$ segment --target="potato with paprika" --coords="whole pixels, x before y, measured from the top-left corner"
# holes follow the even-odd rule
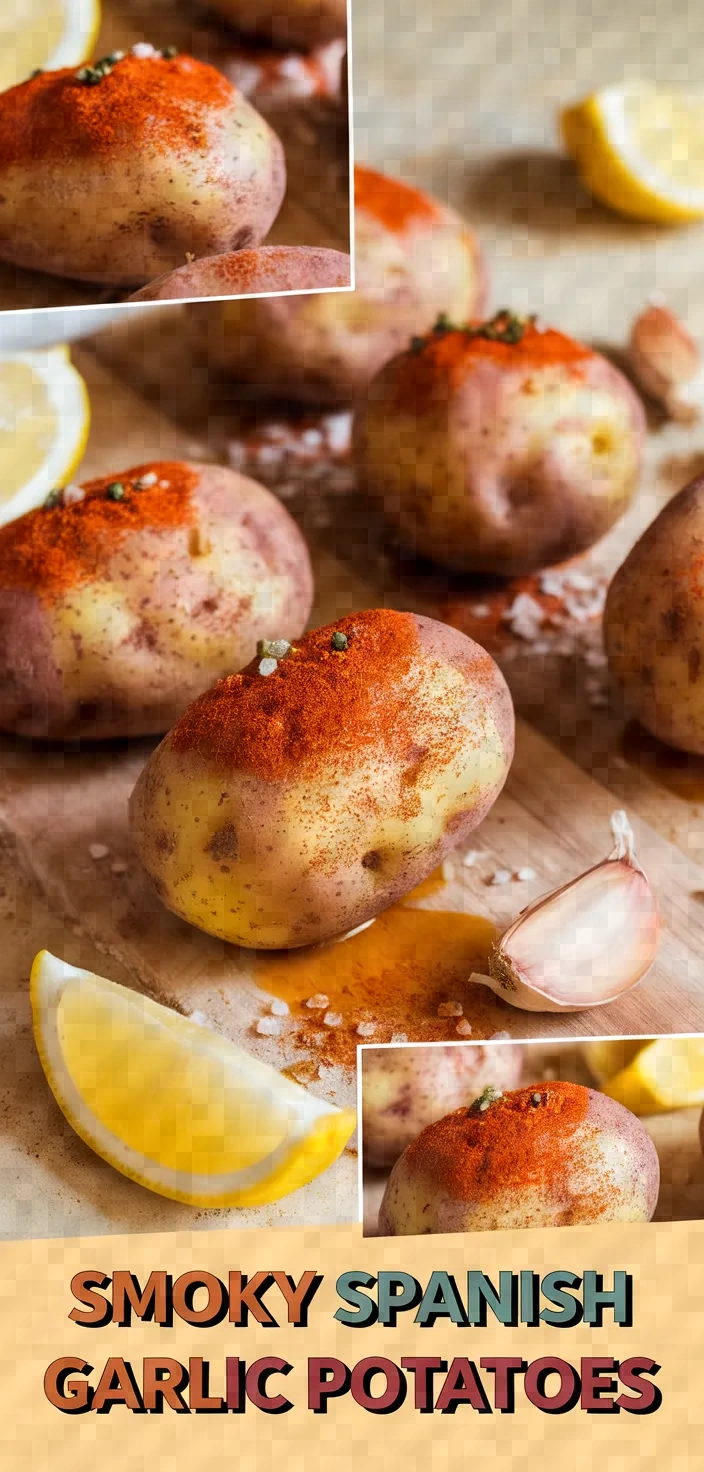
[[[469,1106],[487,1084],[500,1089],[516,1087],[522,1071],[523,1051],[520,1044],[463,1045],[452,1044],[427,1047],[365,1048],[362,1055],[362,1118],[364,1160],[366,1165],[380,1167],[391,1165],[425,1127],[461,1105]]]
[[[283,149],[274,132],[249,102],[214,68],[184,55],[169,56],[140,43],[127,54],[117,53],[94,65],[41,73],[0,95],[0,259],[22,267],[78,279],[127,286],[139,285],[183,264],[190,255],[197,258],[257,245],[265,237],[277,214],[286,188]]]
[[[628,714],[636,718],[656,738],[683,751],[697,755],[704,754],[704,477],[700,476],[671,499],[639,539],[616,574],[608,591],[604,622],[605,642],[611,673],[622,690]]]
[[[626,510],[637,486],[645,424],[641,403],[622,374],[601,355],[557,331],[545,329],[533,319],[502,312],[488,322],[455,327],[442,318],[434,331],[385,365],[368,387],[355,422],[355,454],[361,483],[400,540],[420,554],[457,570],[503,575],[525,574],[582,552],[603,536]]]
[[[418,189],[359,165],[355,169],[355,291],[346,295],[224,304],[200,309],[200,329],[208,356],[221,370],[263,394],[307,402],[334,405],[352,401],[382,365],[406,345],[413,334],[429,330],[440,311],[446,310],[464,317],[482,309],[486,285],[484,267],[476,237],[459,215]]]
[[[250,250],[241,250],[196,261],[158,278],[133,295],[129,300],[140,301],[224,297],[340,288],[349,287],[351,280],[351,261],[348,255],[329,248],[271,246]]]
[[[483,818],[503,786],[513,753],[513,707],[505,681],[490,656],[464,635],[432,619],[388,609],[362,611],[288,642],[286,626],[246,669],[221,681],[191,706],[148,761],[130,801],[134,847],[166,906],[195,926],[235,944],[264,949],[304,946],[338,935],[369,920],[421,881]]]
[[[573,1083],[554,1081],[505,1093],[488,1086],[470,1108],[461,1108],[425,1128],[398,1160],[389,1178],[379,1214],[379,1234],[390,1236],[592,1224],[613,1221],[650,1221],[656,1208],[659,1188],[659,1163],[654,1144],[640,1121],[626,1108],[598,1092]]]
[[[259,639],[271,636],[283,623],[294,632],[304,629],[312,601],[312,576],[307,550],[295,524],[278,500],[259,484],[223,467],[158,461],[52,494],[46,505],[0,527],[0,730],[50,740],[135,736],[166,731],[190,702],[217,678],[241,667],[252,657]]]

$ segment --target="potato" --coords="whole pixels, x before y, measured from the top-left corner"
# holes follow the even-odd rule
[[[211,7],[240,32],[266,37],[279,46],[290,45],[312,48],[337,38],[345,38],[347,31],[347,11],[346,0],[210,0]]]
[[[322,941],[372,918],[413,887],[484,817],[503,785],[513,752],[513,709],[505,681],[490,656],[462,634],[426,617],[384,609],[360,612],[295,640],[290,653],[256,660],[196,701],[152,755],[130,799],[134,847],[166,906],[199,928],[234,943],[257,948],[295,947]],[[280,636],[292,634],[282,621]]]
[[[285,189],[285,164],[280,140],[247,100],[214,68],[184,56],[129,54],[102,74],[99,70],[65,69],[43,73],[0,95],[0,259],[28,268],[89,281],[136,286],[183,264],[189,254],[197,258],[257,245],[267,233],[278,212]]]
[[[369,386],[357,414],[354,432],[355,456],[361,482],[403,544],[457,570],[506,575],[524,574],[575,555],[600,539],[628,507],[638,480],[645,419],[641,404],[625,378],[603,357],[562,334],[506,313],[466,330],[439,323],[436,331],[387,363]]]
[[[214,679],[240,667],[252,657],[258,639],[272,636],[284,623],[293,633],[304,629],[312,601],[312,576],[306,548],[298,529],[276,498],[255,482],[222,467],[175,462],[147,464],[58,494],[59,504],[42,507],[0,528],[0,729],[43,739],[102,738],[163,732]]]
[[[404,1235],[575,1225],[615,1221],[649,1221],[656,1208],[659,1186],[659,1163],[655,1147],[642,1124],[630,1111],[600,1093],[573,1083],[549,1082],[494,1097],[489,1089],[468,1109],[463,1107],[427,1127],[406,1149],[391,1172],[378,1217],[381,1235]]]
[[[518,1045],[456,1045],[365,1049],[362,1056],[362,1108],[364,1161],[371,1167],[390,1166],[423,1128],[459,1106],[471,1104],[486,1085],[509,1089],[517,1084],[522,1070],[522,1048]]]
[[[412,335],[430,329],[439,312],[446,309],[465,318],[481,308],[485,291],[485,273],[476,239],[460,216],[417,189],[359,166],[355,170],[355,292],[345,296],[216,305],[202,309],[198,319],[209,358],[221,369],[267,395],[329,405],[351,402],[387,360],[405,346]]]
[[[151,282],[129,299],[135,301],[250,295],[350,286],[351,262],[349,256],[334,250],[319,248],[272,246],[215,256],[188,264]]]
[[[610,670],[623,691],[627,711],[657,738],[685,752],[704,755],[704,561],[701,554],[704,541],[704,477],[699,477],[670,500],[632,549],[612,581],[607,598],[604,623],[605,641]]]
[[[223,47],[218,50],[217,62],[219,70],[258,108],[267,115],[297,105],[301,100],[321,98],[339,100],[343,97],[346,75],[346,48],[344,39],[335,39],[309,52],[255,47],[251,41],[241,44],[234,35],[230,41],[223,38]]]

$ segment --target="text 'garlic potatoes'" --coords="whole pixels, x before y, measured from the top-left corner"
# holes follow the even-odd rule
[[[257,245],[268,232],[280,208],[285,188],[285,162],[279,139],[250,103],[214,68],[186,56],[166,57],[157,52],[147,55],[129,53],[101,73],[95,83],[80,78],[90,67],[43,73],[0,95],[0,259],[27,268],[88,281],[135,286],[182,265],[189,254],[197,258]]]
[[[384,363],[405,346],[412,334],[428,331],[441,309],[466,317],[482,309],[485,290],[485,272],[476,238],[459,215],[420,190],[358,165],[354,172],[355,202],[355,292],[293,300],[229,303],[202,309],[199,321],[207,353],[216,366],[264,394],[320,404],[338,404],[352,401]]]
[[[685,752],[704,755],[704,477],[699,477],[670,500],[636,543],[615,576],[608,591],[604,620],[605,642],[611,672],[622,689],[627,709],[653,736]]]
[[[372,918],[421,881],[483,818],[503,786],[513,754],[514,710],[504,678],[488,654],[461,633],[426,617],[384,609],[357,613],[294,641],[283,657],[258,657],[245,670],[218,683],[188,709],[148,761],[131,798],[131,829],[137,852],[165,905],[190,923],[225,940],[255,948],[299,947],[340,934]]]
[[[258,640],[285,626],[302,631],[312,603],[313,585],[307,550],[297,527],[278,500],[259,484],[221,466],[157,461],[56,494],[56,501],[0,527],[0,729],[43,739],[103,738],[164,732],[214,679],[239,668],[252,657]]]
[[[615,1221],[649,1221],[656,1209],[659,1186],[659,1163],[655,1147],[640,1121],[627,1109],[602,1094],[577,1084],[558,1081],[530,1086],[501,1096],[489,1089],[469,1108],[459,1109],[425,1129],[397,1161],[386,1188],[378,1220],[381,1235],[402,1235],[578,1225]]]
[[[515,1087],[521,1075],[523,1051],[520,1045],[479,1044],[468,1046],[452,1045],[427,1047],[365,1048],[362,1054],[362,1100],[364,1165],[380,1167],[392,1164],[425,1127],[461,1105],[469,1106],[488,1084],[500,1089]]]
[[[642,406],[625,378],[602,356],[561,333],[539,328],[534,321],[502,313],[490,322],[457,329],[440,321],[435,331],[386,364],[370,384],[356,419],[355,442],[360,481],[402,542],[423,555],[458,570],[510,575],[530,572],[582,552],[605,534],[627,508],[637,483],[645,424]]]

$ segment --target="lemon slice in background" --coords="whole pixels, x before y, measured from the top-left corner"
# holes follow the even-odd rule
[[[80,64],[91,55],[97,36],[101,19],[99,0],[11,0],[3,8],[7,13],[0,15],[0,90],[7,89],[26,79],[34,69],[50,70]]]
[[[0,526],[41,505],[51,488],[65,486],[82,458],[90,426],[90,405],[85,382],[71,362],[68,349],[63,345],[43,351],[28,352],[0,358]]]
[[[665,91],[646,81],[634,81],[604,88],[561,113],[561,129],[566,148],[574,158],[583,181],[594,196],[625,216],[653,222],[676,223],[704,217],[704,100]]]
[[[661,1037],[649,1042],[635,1041],[592,1043],[584,1045],[584,1055],[605,1094],[639,1115],[650,1115],[704,1104],[704,1037],[684,1038]],[[605,1076],[604,1069],[608,1065],[614,1070]]]
[[[35,1040],[50,1087],[67,1120],[86,1143],[117,1170],[160,1195],[202,1207],[255,1205],[276,1201],[320,1175],[341,1153],[355,1126],[355,1114],[320,1100],[214,1031],[120,985],[70,965],[43,950],[34,961],[30,985]]]

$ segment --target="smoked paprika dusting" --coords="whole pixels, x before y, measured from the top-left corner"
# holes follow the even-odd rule
[[[396,1034],[416,1042],[458,1041],[457,1016],[438,1016],[438,1008],[449,1001],[460,1000],[474,1039],[480,1040],[503,1028],[508,1009],[483,987],[467,985],[471,971],[486,972],[488,955],[497,934],[495,926],[482,916],[411,907],[410,903],[426,892],[427,880],[403,900],[380,915],[371,926],[344,940],[279,955],[259,953],[255,962],[255,977],[260,990],[286,1001],[297,1024],[296,1043],[312,1055],[310,1066],[295,1064],[290,1071],[298,1078],[316,1075],[319,1064],[354,1067],[357,1047],[364,1043],[389,1043]],[[326,996],[328,1006],[315,1012],[306,1007],[308,998]],[[335,1025],[325,1025],[325,1015],[336,1017]]]
[[[447,716],[443,709],[429,713],[423,698],[423,670],[420,663],[418,622],[412,614],[382,608],[352,615],[305,635],[265,678],[261,675],[258,657],[240,672],[220,681],[190,706],[167,738],[174,752],[194,753],[229,770],[234,768],[268,781],[310,776],[333,763],[342,770],[358,762],[361,749],[370,747],[401,754],[411,751],[419,715],[436,720],[442,758],[446,758]],[[332,648],[332,635],[337,631],[345,633],[349,646],[342,651]],[[416,752],[415,759],[431,760],[431,754]]]
[[[514,342],[492,339],[480,335],[481,322],[467,323],[467,329],[445,325],[423,338],[414,338],[409,350],[394,361],[394,381],[398,403],[405,408],[411,404],[422,410],[439,392],[445,400],[448,390],[455,391],[479,363],[487,362],[507,371],[517,369],[525,374],[556,366],[579,373],[582,364],[596,356],[588,347],[553,329],[539,330],[533,319],[526,319],[522,333]]]
[[[400,232],[416,221],[437,222],[443,213],[434,200],[419,190],[399,180],[390,178],[371,169],[357,165],[354,172],[355,190],[355,206],[371,215],[391,232]]]
[[[136,57],[128,53],[93,87],[80,82],[75,67],[44,72],[8,90],[0,98],[0,168],[48,158],[70,164],[89,157],[104,160],[121,153],[135,155],[137,151],[166,156],[185,149],[205,154],[210,145],[208,123],[213,111],[227,108],[238,94],[232,84],[213,67],[182,55],[169,60],[162,56]]]
[[[99,577],[105,570],[118,545],[133,533],[145,530],[156,531],[189,525],[193,520],[192,492],[197,480],[197,472],[183,462],[151,462],[121,473],[118,482],[113,474],[84,484],[84,499],[66,504],[48,504],[0,527],[0,586],[30,592],[44,599],[59,595],[83,582]],[[116,498],[112,487],[121,486],[125,494]],[[136,483],[147,477],[151,483],[138,489]]]
[[[489,1102],[484,1097],[425,1128],[403,1156],[406,1170],[420,1175],[428,1189],[434,1187],[461,1202],[488,1203],[512,1193],[518,1198],[533,1187],[553,1193],[556,1201],[564,1201],[562,1224],[568,1225],[575,1212],[580,1220],[598,1219],[609,1205],[609,1182],[605,1175],[595,1173],[593,1189],[571,1197],[568,1181],[574,1176],[575,1154],[582,1156],[591,1091],[579,1084],[557,1081],[515,1090]],[[581,1144],[576,1148],[575,1135],[581,1133]]]

